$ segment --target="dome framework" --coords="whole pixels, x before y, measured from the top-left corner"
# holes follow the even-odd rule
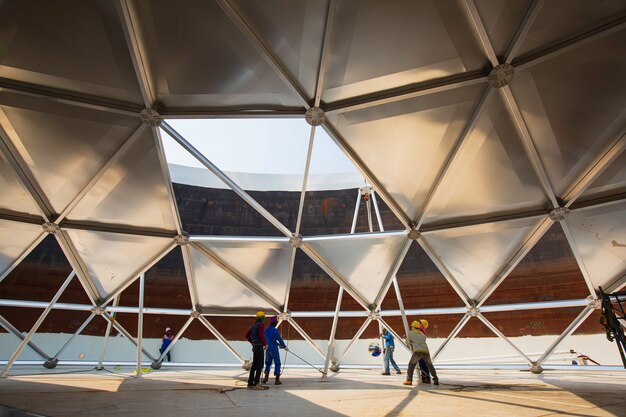
[[[35,348],[51,367],[65,348],[51,358],[30,340],[53,307],[92,311],[78,333],[98,315],[137,345],[139,364],[143,354],[158,366],[167,352],[156,358],[141,346],[143,313],[189,315],[171,347],[197,319],[242,362],[246,361],[207,319],[209,315],[245,316],[264,308],[287,320],[325,359],[324,376],[374,320],[401,340],[401,331],[388,325],[384,316],[402,316],[404,332],[408,332],[407,315],[464,314],[435,355],[439,355],[473,316],[508,343],[535,372],[598,306],[598,286],[611,293],[626,285],[626,254],[619,242],[626,242],[626,171],[624,161],[626,114],[626,89],[622,74],[626,72],[626,10],[618,1],[594,12],[592,2],[508,2],[499,15],[490,1],[366,3],[333,0],[311,4],[237,2],[225,0],[179,4],[122,0],[51,7],[39,2],[9,2],[0,24],[14,33],[0,57],[0,177],[4,183],[0,209],[0,283],[50,233],[57,241],[73,270],[50,303],[0,299],[0,305],[44,308],[43,314],[25,337],[0,315],[0,324],[23,340],[1,373],[4,377],[27,345]],[[166,121],[177,118],[252,118],[301,118],[311,126],[296,228],[292,229],[282,223]],[[361,194],[381,198],[402,224],[403,230],[385,231],[381,221],[367,233],[306,236],[300,234],[313,142],[322,128],[373,188]],[[188,235],[181,221],[162,145],[169,136],[278,230],[282,237]],[[557,221],[562,228],[590,293],[588,299],[485,306],[485,302],[547,231]],[[486,318],[484,312],[580,306],[581,312],[537,360],[533,360]],[[395,275],[414,241],[424,250],[463,302],[464,307],[405,310]],[[181,247],[192,305],[186,310],[143,308],[144,273],[176,247]],[[335,312],[294,312],[289,309],[290,287],[297,250],[306,254],[340,286]],[[334,317],[327,349],[324,353],[298,324],[298,317]],[[334,351],[337,322],[342,314],[364,317],[364,322],[342,354]],[[76,276],[93,306],[62,306],[57,300]],[[117,295],[140,279],[140,307],[116,307]],[[137,339],[112,317],[114,311],[139,313]],[[382,300],[393,285],[400,310],[383,311]],[[340,312],[344,291],[363,308],[358,312]]]

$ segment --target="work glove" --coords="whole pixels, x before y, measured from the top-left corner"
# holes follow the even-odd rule
[[[268,346],[266,345],[264,345],[263,348],[264,351],[268,349]]]
[[[288,352],[290,350],[288,349],[290,348],[286,347],[283,349]]]

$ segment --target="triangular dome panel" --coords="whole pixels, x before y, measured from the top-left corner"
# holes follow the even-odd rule
[[[156,144],[150,129],[144,128],[116,163],[107,170],[104,174],[68,215],[68,220],[91,221],[128,225],[134,227],[148,227],[171,230],[176,230],[176,221],[172,209],[167,182],[162,171]]]
[[[68,205],[86,186],[128,138],[139,125],[136,118],[105,112],[79,108],[51,101],[44,101],[20,97],[2,106],[10,127],[7,133],[20,153],[21,158],[27,166],[57,213],[61,213]]]
[[[197,0],[180,4],[152,2],[146,3],[132,3],[132,11],[137,32],[145,48],[145,60],[155,81],[158,99],[167,108],[195,108],[256,106],[270,103],[275,106],[301,106],[302,100],[291,91],[250,41],[217,3]],[[181,47],[180,39],[195,39]]]
[[[497,92],[492,92],[484,105],[476,123],[466,139],[462,150],[453,162],[436,192],[426,214],[426,223],[434,223],[443,221],[452,217],[476,216],[486,213],[508,212],[544,208],[546,200],[537,176],[527,156],[517,131],[501,97]]]
[[[570,246],[559,222],[555,222],[545,234],[509,274],[489,297],[484,305],[507,304],[513,300],[517,303],[578,299],[583,299],[589,296],[589,292]]]
[[[414,241],[409,249],[397,273],[396,277],[405,309],[445,308],[450,307],[464,307],[464,302],[418,243]],[[396,292],[393,285],[389,289],[382,304],[383,310],[395,310],[399,309]]]
[[[626,272],[626,202],[622,202],[596,207],[573,211],[567,215],[565,221],[572,235],[576,249],[585,267],[595,290],[600,286],[604,288]]]
[[[339,289],[339,285],[318,265],[300,249],[296,251],[292,281],[290,285],[290,291],[288,305],[289,311],[332,311],[335,307]]]
[[[31,196],[21,183],[10,166],[5,160],[3,155],[0,155],[0,188],[2,191],[0,194],[0,209],[2,209],[34,215],[41,215]]]
[[[203,310],[208,312],[215,311],[233,311],[254,312],[257,310],[273,310],[270,303],[245,286],[219,265],[197,249],[191,248],[191,256],[192,272],[198,296],[198,301]]]
[[[563,196],[589,168],[608,146],[623,136],[626,104],[626,89],[622,83],[623,70],[626,65],[626,47],[624,43],[624,31],[622,30],[586,44],[516,73],[510,86],[551,184],[557,196]],[[569,7],[567,2],[560,7]]]
[[[606,196],[622,193],[626,193],[626,152],[622,151],[621,155],[606,168],[590,185],[581,196],[578,200],[582,201],[605,197]]]
[[[478,85],[378,106],[344,113],[329,118],[348,144],[353,149],[404,211],[412,220],[416,219],[443,163],[464,127],[465,122],[484,88],[482,85]]]
[[[388,232],[384,233],[349,235],[338,237],[310,238],[304,240],[307,244],[312,246],[319,255],[329,262],[330,266],[358,292],[368,304],[373,304],[394,262],[400,253],[407,239],[405,233]]]
[[[538,225],[538,221],[534,218],[517,220],[480,225],[463,228],[444,230],[430,233],[422,236],[466,293],[470,299],[476,298],[485,287],[506,264]]]
[[[97,291],[100,298],[104,300],[117,291],[136,279],[141,273],[157,261],[156,257],[172,244],[172,239],[144,236],[82,230],[65,230],[75,247],[79,256],[86,264],[90,280]]]
[[[44,238],[44,232],[40,226],[36,225],[5,220],[0,219],[0,281],[6,276],[15,265],[16,261],[27,254],[28,249]]]
[[[291,276],[290,264],[293,249],[286,238],[281,238],[273,240],[265,240],[261,238],[241,240],[206,238],[197,242],[211,251],[227,264],[237,266],[237,270],[250,280],[263,289],[275,299],[282,302],[285,298]]]

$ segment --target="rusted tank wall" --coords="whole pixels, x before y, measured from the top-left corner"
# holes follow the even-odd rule
[[[553,226],[494,293],[487,303],[501,304],[518,302],[584,298],[587,294],[585,284],[559,224]],[[192,234],[279,236],[275,228],[231,191],[174,184],[177,202],[185,230]],[[0,298],[49,301],[71,270],[69,265],[53,237],[47,237],[0,285]],[[461,306],[462,302],[426,254],[414,242],[398,273],[398,280],[405,306],[410,309]],[[303,235],[349,233],[356,201],[357,189],[307,193],[302,228]],[[334,311],[339,286],[304,254],[298,251],[289,303],[291,311]],[[190,308],[191,304],[180,249],[176,248],[146,273],[145,305],[151,307]],[[553,309],[492,314],[487,317],[505,334],[513,336],[559,334],[581,309]],[[287,226],[294,229],[300,196],[298,192],[250,192],[260,203]],[[54,311],[41,330],[45,332],[73,332],[89,314],[66,311]],[[160,337],[166,325],[178,330],[187,317],[146,315],[144,329],[145,337]],[[228,339],[241,340],[250,322],[247,318],[215,318],[210,319]],[[0,313],[21,330],[27,332],[41,310],[13,308],[0,308]],[[455,315],[428,316],[430,337],[446,337],[461,318]],[[327,339],[330,331],[331,319],[301,319],[300,323],[314,339]],[[88,304],[88,299],[76,278],[62,297],[61,302]],[[459,337],[493,337],[492,333],[477,319],[471,319]],[[360,318],[343,318],[339,321],[338,338],[351,338],[364,320]],[[401,225],[388,208],[379,200],[386,230],[401,229]],[[137,306],[138,283],[133,283],[121,296],[121,305]],[[194,323],[184,336],[194,339],[211,338],[210,334],[200,323]],[[578,333],[598,333],[602,331],[593,316],[579,328]],[[86,330],[86,334],[104,334],[105,321],[98,317]],[[136,315],[128,314],[117,317],[133,334],[136,330]],[[393,287],[383,302],[383,309],[398,309]],[[361,310],[360,306],[345,292],[342,310]],[[361,207],[357,231],[366,231],[365,209]],[[390,317],[386,321],[401,333],[402,325],[400,318]],[[363,337],[375,337],[378,332],[377,325],[371,325]],[[284,330],[293,339],[298,339],[299,335],[287,326]]]

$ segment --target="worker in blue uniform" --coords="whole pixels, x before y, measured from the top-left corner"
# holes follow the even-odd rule
[[[279,352],[279,348],[288,351],[289,349],[285,344],[277,328],[278,321],[276,316],[270,317],[270,324],[264,331],[264,335],[268,346],[266,352],[264,377],[262,381],[263,383],[267,383],[272,363],[274,363],[275,385],[281,385],[280,377],[281,373],[281,364]]]

